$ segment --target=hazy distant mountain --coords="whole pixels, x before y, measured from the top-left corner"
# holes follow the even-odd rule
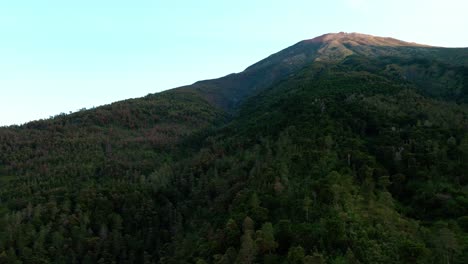
[[[249,67],[243,72],[89,110],[0,129],[0,227],[0,263],[449,263],[468,263],[468,49],[435,47],[357,33],[336,33],[302,41]]]

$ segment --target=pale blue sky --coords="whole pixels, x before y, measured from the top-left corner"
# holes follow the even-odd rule
[[[468,47],[468,20],[466,16],[468,2],[464,0],[425,1],[413,0],[329,0],[325,1],[299,0],[278,1],[274,0],[248,0],[224,1],[206,0],[190,1],[168,0],[92,0],[69,1],[62,0],[0,0],[0,125],[18,124],[64,112],[75,111],[80,108],[96,106],[128,98],[137,97],[205,79],[220,77],[233,72],[239,72],[259,60],[299,41],[330,32],[357,32],[398,38],[404,40],[439,46]]]

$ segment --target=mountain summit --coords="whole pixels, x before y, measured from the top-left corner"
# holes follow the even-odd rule
[[[317,56],[316,60],[339,60],[358,52],[372,53],[379,52],[384,53],[396,47],[430,47],[430,46],[402,41],[397,39],[385,37],[380,37],[358,33],[347,33],[341,32],[339,33],[330,33],[308,40],[302,41],[305,43],[312,43],[320,44],[321,46],[317,52]]]
[[[355,32],[351,33],[340,32],[338,33],[330,33],[319,36],[308,40],[304,40],[305,42],[320,43],[325,44],[340,43],[344,45],[350,45],[354,46],[358,45],[381,46],[395,47],[402,46],[431,47],[427,45],[418,44],[413,42],[407,42],[400,40],[388,37],[381,37],[365,34]]]
[[[230,112],[234,111],[248,97],[278,82],[315,62],[332,63],[338,63],[353,55],[357,57],[371,59],[388,58],[433,60],[447,65],[460,66],[468,66],[468,49],[454,49],[442,48],[398,40],[393,38],[375,36],[357,33],[345,33],[341,32],[327,34],[311,39],[301,41],[254,64],[241,73],[231,74],[218,79],[201,81],[189,86],[183,87],[182,89],[196,90],[207,100],[221,108]]]

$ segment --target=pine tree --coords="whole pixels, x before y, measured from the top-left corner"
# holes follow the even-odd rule
[[[257,251],[255,243],[252,237],[252,236],[251,232],[245,232],[241,239],[240,244],[241,242],[241,247],[238,254],[237,258],[236,263],[243,264],[247,264],[254,263]]]
[[[258,230],[256,234],[256,242],[258,249],[261,253],[267,253],[272,254],[270,253],[274,252],[278,245],[274,237],[274,230],[273,225],[269,222],[263,224],[261,230]]]

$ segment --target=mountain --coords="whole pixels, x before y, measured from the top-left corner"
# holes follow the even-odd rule
[[[243,72],[236,74],[231,74],[215,80],[201,81],[189,86],[178,88],[198,91],[203,98],[225,110],[231,112],[241,105],[243,101],[251,95],[266,88],[283,79],[313,62],[321,61],[328,62],[339,61],[349,56],[358,56],[387,59],[396,59],[399,67],[393,70],[407,78],[411,78],[430,86],[441,81],[440,75],[450,74],[454,71],[462,71],[466,68],[468,60],[468,50],[464,48],[443,48],[406,42],[390,38],[386,38],[356,33],[327,34],[308,40],[304,40],[269,57],[249,67]],[[466,77],[466,72],[459,73]]]
[[[16,126],[0,128],[0,231],[0,263],[468,263],[468,49],[435,47],[357,33],[336,33],[302,41],[250,66],[243,72],[97,108]]]

